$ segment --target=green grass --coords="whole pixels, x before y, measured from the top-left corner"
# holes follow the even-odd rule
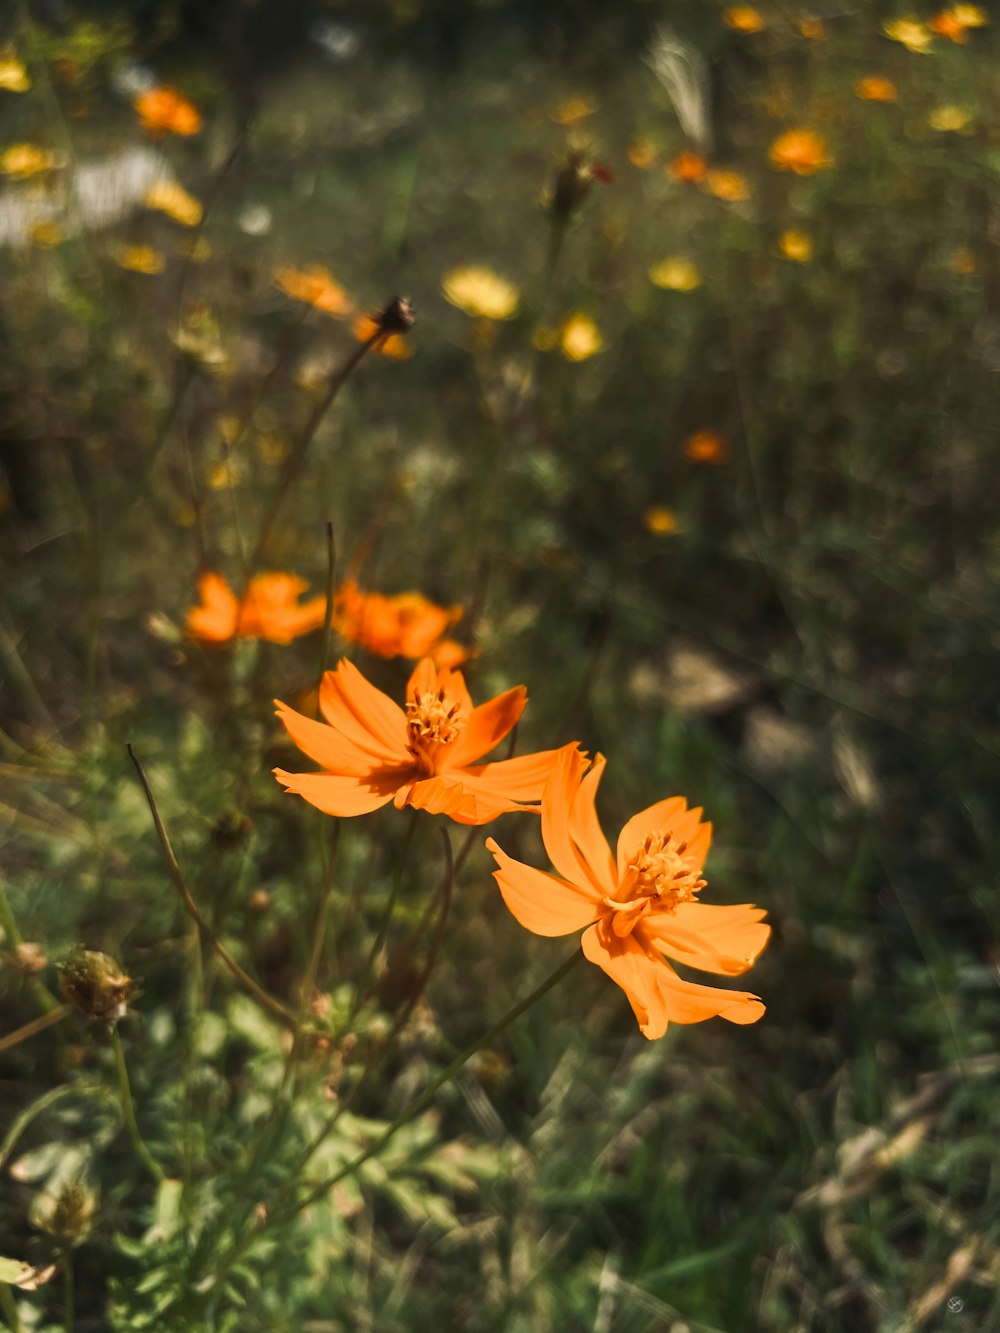
[[[112,1045],[78,1014],[0,1054],[4,1185],[0,1254],[54,1272],[33,1292],[0,1283],[0,1315],[12,1329],[39,1330],[89,1329],[642,1331],[987,1329],[997,1325],[996,994],[998,725],[996,480],[998,35],[988,28],[919,56],[884,38],[875,5],[830,18],[826,40],[807,43],[777,10],[754,38],[726,32],[717,6],[535,16],[500,3],[464,20],[443,52],[444,13],[373,10],[352,61],[329,65],[303,31],[271,58],[252,44],[254,112],[241,133],[241,79],[222,46],[108,26],[80,83],[68,82],[54,34],[11,27],[34,87],[0,102],[0,146],[33,141],[75,164],[142,140],[129,106],[112,93],[113,53],[124,43],[203,106],[204,134],[161,144],[175,177],[207,204],[204,263],[179,256],[192,233],[148,209],[55,246],[0,250],[0,444],[7,473],[0,697],[4,1033],[35,1020],[58,989],[54,967],[77,944],[111,953],[140,988],[119,1028],[141,1139],[169,1183],[159,1188],[123,1125]],[[622,991],[583,965],[472,1060],[387,1147],[282,1230],[252,1219],[303,1174],[300,1157],[412,995],[421,952],[399,964],[403,944],[447,878],[439,821],[420,816],[388,942],[398,966],[357,1002],[408,824],[394,809],[335,824],[279,789],[268,771],[298,758],[273,720],[271,699],[300,700],[319,677],[322,638],[209,650],[183,634],[202,563],[238,582],[281,472],[272,441],[295,445],[317,400],[301,371],[335,369],[356,347],[348,325],[296,306],[273,286],[277,266],[325,263],[364,310],[405,292],[418,312],[409,362],[366,357],[323,421],[275,526],[266,562],[326,585],[328,520],[342,576],[357,562],[363,586],[465,603],[476,700],[523,681],[530,692],[518,752],[579,741],[609,757],[600,810],[609,834],[651,801],[681,791],[714,821],[709,900],[766,907],[775,936],[745,981],[769,1006],[759,1025],[674,1026],[658,1043],[643,1040]],[[479,836],[456,878],[445,938],[425,996],[305,1169],[309,1182],[331,1177],[571,951],[571,942],[529,937],[502,907]],[[668,96],[640,57],[656,22],[670,20],[707,60],[713,91],[714,164],[744,173],[752,198],[736,205],[669,178],[663,164],[686,144]],[[125,743],[143,762],[183,873],[214,934],[267,992],[295,1010],[310,971],[326,867],[334,854],[312,1034],[295,1041],[240,989],[180,908]],[[571,220],[543,306],[549,221],[538,200],[574,146],[615,170]],[[490,265],[522,292],[518,318],[474,323],[441,295],[444,274],[467,263]],[[97,1221],[69,1262],[39,1199],[80,1178],[97,1194]],[[775,172],[766,155],[778,133],[801,125],[824,135],[834,165],[804,178]],[[605,350],[578,365],[532,344],[536,323],[556,329],[574,311],[596,321]],[[545,864],[529,817],[505,816],[491,831],[510,854]],[[690,293],[657,289],[647,270],[668,255],[694,260],[703,281]],[[221,365],[177,350],[178,316],[217,330]],[[389,693],[399,695],[410,667],[334,643]],[[167,257],[158,277],[124,271],[113,257],[123,244],[151,244]],[[687,459],[684,440],[706,428],[728,441],[719,467]],[[852,84],[875,72],[897,83],[896,104],[859,101]],[[927,117],[948,104],[969,108],[968,133],[933,131]],[[593,114],[569,129],[550,114],[571,95],[591,98]],[[812,238],[810,262],[783,259],[778,237],[793,228]],[[23,976],[11,956],[19,940],[37,944],[49,965]],[[643,522],[653,504],[675,512],[677,532],[656,537]],[[640,135],[656,152],[648,171],[630,165],[626,149]],[[266,235],[240,229],[249,206],[270,210]],[[38,182],[8,182],[3,198],[27,198]],[[226,462],[237,484],[212,488]]]

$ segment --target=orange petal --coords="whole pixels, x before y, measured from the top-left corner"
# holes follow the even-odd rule
[[[399,809],[409,804],[414,808],[427,810],[430,814],[443,814],[464,825],[480,825],[491,822],[501,814],[524,808],[502,795],[477,790],[463,779],[450,775],[439,775],[414,782],[396,794],[395,803]]]
[[[310,719],[276,699],[277,714],[295,745],[323,768],[338,774],[355,778],[363,777],[382,767],[378,759],[358,746],[334,727]]]
[[[406,697],[408,701],[412,701],[419,695],[435,692],[438,688],[438,671],[430,657],[425,657],[418,662],[411,675],[406,688]]]
[[[566,935],[592,923],[602,911],[600,897],[595,893],[523,864],[507,856],[492,838],[488,838],[485,845],[495,858],[498,868],[493,874],[508,908],[520,924],[534,933],[549,937]]]
[[[664,962],[670,980],[664,991],[667,1014],[670,1021],[685,1024],[698,1023],[716,1015],[739,1025],[753,1024],[763,1016],[765,1007],[758,997],[750,993],[710,987],[684,981]]]
[[[288,792],[302,796],[307,802],[327,814],[344,817],[361,815],[381,807],[390,801],[398,783],[398,776],[382,775],[376,780],[369,781],[347,776],[330,774],[293,774],[280,769],[273,769],[274,775],[285,787]]]
[[[198,588],[201,604],[190,611],[187,618],[187,630],[192,637],[213,642],[224,642],[232,638],[236,632],[239,604],[235,595],[224,578],[216,572],[205,572],[198,578]]]
[[[649,834],[673,832],[678,831],[685,817],[687,804],[685,798],[677,796],[660,801],[633,816],[623,827],[619,835],[617,846],[617,857],[618,879],[623,875],[628,863]]]
[[[328,722],[360,747],[372,752],[388,763],[402,763],[409,759],[406,747],[406,718],[402,710],[386,695],[371,684],[353,664],[342,659],[335,671],[325,673],[320,688],[320,707]]]
[[[613,894],[616,880],[606,883],[600,878],[596,867],[592,868],[572,839],[570,829],[570,815],[589,761],[587,756],[574,744],[560,748],[556,765],[543,793],[541,828],[544,845],[554,867],[563,878],[575,884],[588,886],[603,896]]]
[[[669,1026],[664,981],[670,966],[659,961],[644,949],[632,934],[622,939],[615,935],[607,919],[603,917],[582,935],[581,945],[587,959],[598,966],[625,991],[644,1036],[650,1039],[661,1037]]]
[[[683,964],[726,975],[739,975],[749,968],[768,940],[770,927],[760,922],[765,912],[751,905],[719,906],[692,902],[682,904],[671,913],[651,913],[643,923],[644,934],[656,947]]]
[[[527,700],[527,693],[524,686],[517,686],[473,709],[459,737],[443,757],[446,768],[461,767],[471,764],[492,750],[515,726],[524,710]],[[460,673],[450,672],[452,679],[461,678]]]
[[[590,868],[593,880],[599,884],[615,885],[617,879],[615,862],[597,816],[595,803],[597,791],[604,771],[606,761],[603,755],[598,753],[589,772],[584,777],[573,801],[570,816],[570,827],[571,837]]]
[[[461,773],[462,779],[478,791],[491,792],[518,802],[540,802],[546,782],[554,769],[560,751],[549,750],[462,769]]]

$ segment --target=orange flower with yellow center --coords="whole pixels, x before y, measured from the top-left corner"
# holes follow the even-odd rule
[[[191,637],[206,643],[225,643],[235,638],[258,639],[284,644],[321,627],[325,619],[326,597],[320,595],[303,602],[298,599],[308,586],[305,580],[289,573],[263,573],[252,578],[242,602],[235,594],[221,574],[205,571],[198,580],[200,603],[187,614],[187,631]]]
[[[474,708],[461,672],[436,668],[430,657],[422,659],[407,682],[405,712],[346,660],[324,675],[318,698],[324,722],[313,721],[277,700],[278,714],[294,744],[324,769],[320,773],[297,774],[275,769],[274,774],[287,790],[334,817],[362,815],[389,803],[446,815],[462,825],[482,825],[509,811],[535,809],[560,752],[553,750],[487,763],[478,763],[515,727],[527,703],[526,689],[520,685]]]
[[[363,592],[353,579],[348,579],[338,590],[334,598],[333,626],[343,638],[357,643],[374,654],[387,658],[399,656],[416,659],[430,655],[438,662],[438,649],[444,649],[450,666],[459,665],[455,650],[460,646],[442,638],[445,632],[463,613],[462,606],[442,607],[413,591],[392,596]]]
[[[583,928],[582,953],[624,989],[645,1037],[662,1037],[670,1022],[696,1023],[717,1015],[738,1024],[754,1023],[764,1014],[764,1004],[753,994],[696,984],[682,979],[664,955],[701,970],[733,977],[747,970],[766,943],[771,929],[760,921],[766,913],[750,905],[721,906],[702,904],[697,897],[706,884],[701,872],[711,841],[711,824],[701,822],[701,809],[688,810],[684,798],[674,797],[658,802],[631,818],[620,832],[614,857],[596,817],[595,798],[605,765],[600,755],[589,770],[587,757],[571,746],[559,751],[557,765],[542,797],[542,839],[557,876],[509,858],[491,837],[486,844],[499,865],[494,874],[507,907],[524,927],[542,936],[562,936]]]
[[[787,131],[773,142],[769,151],[769,159],[776,168],[793,172],[799,175],[809,175],[832,165],[833,160],[822,137],[814,131],[800,129]]]
[[[157,137],[170,133],[188,137],[198,134],[202,127],[202,117],[197,108],[174,88],[162,86],[152,88],[139,94],[134,100],[133,105],[144,128],[151,134]]]

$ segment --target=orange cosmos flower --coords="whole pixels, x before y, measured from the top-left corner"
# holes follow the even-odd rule
[[[413,349],[404,336],[398,333],[392,333],[375,345],[374,350],[389,358],[399,360],[408,360],[413,354]],[[367,342],[380,330],[380,322],[371,314],[360,314],[352,323],[352,334],[358,342]]]
[[[732,976],[746,971],[767,942],[771,927],[760,923],[765,912],[750,905],[729,906],[705,905],[696,900],[705,883],[701,871],[711,840],[711,824],[701,822],[701,809],[689,810],[682,796],[662,800],[632,817],[620,832],[614,857],[597,820],[595,799],[605,762],[599,755],[588,773],[588,758],[572,746],[558,752],[557,765],[542,797],[542,839],[558,876],[535,869],[508,857],[491,837],[486,843],[499,868],[493,873],[509,910],[526,929],[543,936],[561,936],[586,927],[581,942],[584,955],[623,988],[646,1038],[662,1037],[670,1022],[696,1023],[717,1015],[737,1024],[752,1024],[764,1014],[764,1004],[750,993],[695,984],[680,978],[664,955],[701,970]]]
[[[927,27],[938,36],[946,38],[958,44],[967,44],[969,40],[969,29],[984,26],[987,21],[985,13],[978,6],[964,5],[957,5],[949,9],[942,10],[928,21]]]
[[[737,31],[750,34],[762,31],[766,25],[765,21],[759,12],[752,7],[743,5],[731,7],[724,12],[723,19],[727,27]]]
[[[357,643],[374,654],[387,658],[399,656],[415,659],[432,656],[438,661],[436,651],[447,628],[462,616],[463,608],[459,605],[448,607],[439,606],[415,591],[392,596],[362,592],[353,579],[348,579],[337,592],[334,599],[333,626],[343,638]],[[453,652],[457,645],[448,644],[448,666],[458,665]]]
[[[202,129],[202,118],[198,109],[175,89],[163,86],[150,89],[137,95],[133,102],[134,107],[144,128],[151,134],[158,137],[171,133],[187,137],[195,135]]]
[[[708,165],[705,158],[700,154],[692,150],[684,150],[675,155],[666,168],[667,173],[678,181],[688,183],[696,183],[704,180],[708,172]]]
[[[289,573],[262,573],[251,579],[245,598],[240,601],[220,573],[206,572],[199,577],[198,585],[201,602],[188,613],[187,629],[190,636],[206,643],[225,643],[235,638],[258,639],[284,644],[321,627],[325,619],[326,599],[322,594],[301,603],[299,598],[309,585],[305,580]]]
[[[693,461],[714,464],[722,464],[727,460],[728,448],[725,439],[715,431],[703,430],[690,435],[684,444],[684,454]]]
[[[351,313],[352,303],[344,290],[334,279],[326,268],[316,265],[302,270],[285,267],[278,269],[275,274],[275,283],[281,291],[291,298],[305,303],[333,317],[344,317]]]
[[[527,702],[526,688],[518,686],[474,708],[461,672],[438,668],[426,657],[416,667],[407,685],[405,711],[370,683],[348,660],[341,661],[336,670],[325,672],[318,698],[325,723],[311,720],[277,700],[278,715],[296,746],[324,768],[321,773],[297,774],[274,769],[278,782],[325,813],[337,816],[363,815],[389,803],[446,815],[462,825],[486,824],[507,811],[535,809],[560,752],[552,750],[489,763],[479,763],[516,725]]]
[[[769,151],[769,158],[773,166],[781,170],[791,171],[799,175],[807,175],[830,166],[833,161],[821,136],[814,131],[801,129],[789,131],[781,135],[773,142]]]
[[[854,84],[854,91],[857,97],[863,100],[875,102],[892,102],[897,100],[897,90],[895,84],[886,77],[872,75],[861,78]]]

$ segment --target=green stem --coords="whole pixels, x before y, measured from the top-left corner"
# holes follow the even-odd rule
[[[419,815],[417,809],[412,809],[408,826],[398,861],[391,891],[371,948],[367,962],[365,987],[359,987],[357,1000],[370,985],[373,979],[375,963],[387,936],[395,906],[400,891],[407,862],[417,829]]]
[[[8,1050],[62,1020],[72,1012],[72,1006],[68,1004],[63,1004],[26,1024],[0,1039],[0,1052]]]
[[[0,1284],[0,1308],[12,1333],[23,1333],[23,1326],[21,1322],[10,1286],[6,1284]]]
[[[111,1045],[114,1053],[120,1104],[126,1129],[139,1158],[158,1184],[166,1178],[164,1172],[153,1158],[141,1136],[136,1119],[124,1053],[117,1028],[113,1028],[111,1034]]]
[[[72,1252],[67,1248],[63,1253],[64,1311],[64,1333],[72,1333],[74,1322],[75,1307],[74,1274]]]
[[[319,687],[317,693],[316,716],[320,719],[319,689],[328,666],[331,637],[335,588],[336,554],[335,536],[332,522],[326,522],[327,547],[327,568],[326,601],[319,672]]]
[[[4,932],[11,947],[16,950],[24,941],[2,886],[0,886],[0,928]],[[29,986],[43,1010],[53,1012],[60,1007],[59,1001],[41,981],[32,978]]]
[[[181,871],[160,816],[144,769],[129,741],[126,747],[144,791],[170,877],[189,916],[194,920],[205,939],[232,974],[262,1007],[280,1022],[294,1030],[297,1018],[289,1008],[263,990],[243,969],[215,936],[194,900]]]

